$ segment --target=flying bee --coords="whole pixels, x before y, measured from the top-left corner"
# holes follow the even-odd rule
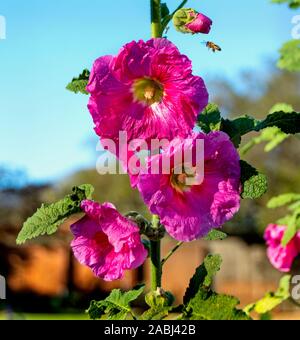
[[[216,44],[212,42],[208,41],[209,42],[204,42],[207,48],[213,51],[214,53],[218,51],[219,52],[223,51],[222,50],[221,47]]]

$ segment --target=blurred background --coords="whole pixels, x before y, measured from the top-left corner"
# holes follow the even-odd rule
[[[114,54],[128,41],[149,38],[149,0],[116,0],[109,2],[94,0],[83,1],[51,0],[1,0],[0,14],[6,18],[6,40],[0,40],[0,244],[0,274],[7,279],[7,301],[0,301],[0,318],[57,318],[53,314],[61,313],[61,318],[85,318],[83,312],[88,306],[90,300],[104,297],[113,288],[120,287],[126,290],[147,277],[147,265],[135,272],[128,273],[124,280],[110,284],[94,278],[91,272],[77,263],[70,252],[70,239],[69,224],[64,225],[56,236],[40,239],[23,247],[16,247],[15,239],[23,223],[44,202],[53,202],[69,192],[72,186],[90,182],[96,187],[96,200],[113,202],[121,212],[136,210],[148,214],[137,192],[131,190],[127,176],[101,176],[96,173],[97,143],[91,118],[86,107],[88,97],[73,94],[65,90],[65,85],[85,68],[90,68],[94,60],[101,55]],[[282,102],[293,105],[295,110],[300,111],[300,73],[288,73],[277,69],[278,50],[284,42],[291,39],[291,19],[296,13],[283,6],[271,5],[268,0],[237,1],[226,0],[226,4],[216,0],[191,0],[188,4],[214,19],[213,29],[209,37],[187,36],[178,33],[171,27],[167,37],[193,60],[194,71],[205,79],[210,92],[211,100],[219,104],[224,115],[232,117],[247,114],[260,118],[266,115],[274,104]],[[240,214],[224,228],[231,236],[227,241],[207,243],[200,241],[184,246],[166,266],[164,287],[174,292],[179,301],[195,269],[208,252],[218,252],[224,257],[224,264],[215,284],[218,291],[238,296],[243,306],[260,298],[269,290],[276,290],[281,275],[272,268],[266,257],[266,251],[262,236],[266,225],[275,221],[282,215],[282,211],[272,211],[264,208],[270,197],[286,192],[300,192],[299,152],[300,140],[293,136],[267,155],[262,144],[256,147],[245,158],[269,176],[269,193],[257,201],[243,201]],[[220,44],[224,52],[217,54],[210,53],[202,43],[205,38]],[[296,312],[289,304],[277,311],[281,317],[294,317]],[[163,244],[164,253],[172,248],[174,241],[170,239]],[[168,0],[169,8],[174,9],[180,1]]]

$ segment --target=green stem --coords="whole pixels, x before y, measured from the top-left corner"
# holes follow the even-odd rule
[[[150,241],[150,246],[151,252],[150,250],[151,270],[151,289],[152,291],[156,291],[162,284],[162,276],[161,255],[161,241]],[[159,228],[160,224],[160,220],[158,216],[157,215],[153,215],[152,222],[152,228],[157,229]]]
[[[165,264],[173,255],[184,243],[185,242],[179,242],[167,255],[162,261],[161,264],[163,267]]]
[[[151,274],[151,290],[156,292],[157,288],[158,288],[162,286],[162,277],[161,256],[161,242],[159,241],[152,241],[150,242],[151,246]]]
[[[150,241],[150,249],[151,271],[151,290],[156,291],[162,284],[162,277],[161,254],[161,241]],[[162,37],[162,31],[161,18],[162,20],[161,11],[161,0],[150,0],[151,6],[151,34],[152,38],[158,38]],[[160,220],[158,216],[154,215],[152,222],[152,226],[154,229],[158,229],[160,224]]]
[[[162,37],[162,33],[161,18],[162,20],[161,11],[161,0],[150,0],[151,2],[151,32],[152,38],[158,38]]]

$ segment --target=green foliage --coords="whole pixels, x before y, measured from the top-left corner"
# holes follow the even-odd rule
[[[260,173],[254,168],[251,165],[244,161],[240,161],[241,167],[241,173],[242,193],[241,195],[243,199],[257,199],[263,196],[266,192],[268,188],[268,183],[267,179],[265,175]]]
[[[221,118],[221,114],[219,109],[217,105],[213,103],[210,103],[199,116],[198,119],[198,125],[202,130],[203,132],[208,133],[212,131],[220,130]]]
[[[204,239],[204,240],[208,241],[225,240],[227,238],[227,234],[218,230],[215,230],[215,229],[211,231]]]
[[[300,6],[300,0],[272,0],[273,3],[281,4],[286,3],[288,4],[290,8],[295,9],[299,8]]]
[[[158,288],[157,292],[151,292],[147,294],[145,300],[150,309],[145,312],[140,318],[142,320],[162,320],[166,318],[169,314],[170,310],[171,312],[172,307],[171,307],[174,301],[174,298],[170,293],[166,293],[159,289]]]
[[[276,222],[280,225],[288,226],[287,228],[282,241],[282,245],[285,246],[293,239],[296,234],[300,229],[300,194],[292,193],[288,193],[272,198],[268,203],[268,208],[272,209],[276,209],[284,206],[288,206],[288,210],[293,213],[287,215]]]
[[[253,138],[245,145],[241,148],[240,152],[243,156],[250,151],[254,146],[265,142],[267,143],[265,147],[265,152],[269,152],[276,148],[290,136],[285,133],[281,131],[283,130],[275,126],[276,127],[271,127],[264,129],[258,137]],[[286,113],[292,113],[294,110],[292,106],[284,103],[278,103],[273,106],[270,111],[270,115],[276,112],[282,111]]]
[[[88,311],[90,318],[94,320],[98,319],[117,320],[126,320],[130,314],[130,316],[135,319],[134,315],[131,308],[131,302],[135,301],[143,293],[145,286],[143,285],[124,293],[119,289],[113,290],[109,296],[105,300],[101,301],[92,301]]]
[[[255,127],[258,122],[253,118],[249,116],[245,116],[234,119],[236,120],[223,119],[221,123],[221,131],[226,132],[230,137],[232,141],[237,148],[239,147],[242,140],[242,136],[243,136],[255,130]]]
[[[299,72],[300,70],[300,40],[292,40],[284,44],[280,51],[280,58],[278,62],[278,68],[293,72]]]
[[[66,89],[77,94],[77,93],[88,94],[87,90],[86,92],[86,87],[88,83],[90,75],[90,71],[86,69],[77,77],[73,79],[67,86]]]
[[[183,313],[180,319],[187,320],[249,320],[249,317],[242,311],[236,308],[239,302],[236,298],[229,296],[217,294],[210,289],[213,282],[213,278],[220,269],[222,261],[221,257],[218,255],[209,255],[201,266],[197,269],[195,274],[192,279],[184,297],[184,302]]]
[[[225,295],[220,295],[213,292],[204,288],[200,288],[197,293],[195,297],[189,302],[184,311],[182,319],[185,320],[250,320],[249,316],[241,310],[238,310],[237,307],[240,303],[239,300],[233,297]]]
[[[92,198],[93,188],[91,185],[84,185],[77,187],[73,188],[72,194],[68,195],[63,199],[55,203],[51,204],[43,204],[41,208],[31,217],[25,222],[21,231],[18,236],[17,240],[17,244],[22,244],[29,240],[36,238],[43,235],[52,235],[57,231],[59,226],[65,222],[71,215],[81,212],[80,205],[83,200]]]
[[[161,16],[162,20],[163,20],[170,15],[170,11],[168,7],[167,3],[162,3],[161,6]]]
[[[244,309],[244,310],[247,315],[254,311],[262,316],[267,315],[277,307],[290,298],[290,286],[291,276],[287,275],[281,279],[278,290],[275,293],[271,292],[265,295],[266,296],[257,302],[249,305]]]
[[[267,206],[271,209],[274,209],[285,206],[291,203],[295,202],[300,201],[300,194],[291,193],[287,193],[273,198],[270,200]]]
[[[247,153],[255,146],[265,142],[267,143],[265,147],[265,152],[270,152],[280,145],[280,144],[286,140],[289,136],[276,127],[271,127],[262,131],[262,132],[259,136],[254,138],[249,142],[241,148],[240,152],[243,156]]]
[[[268,115],[266,119],[258,123],[255,128],[255,131],[259,132],[260,131],[266,128],[271,127],[277,127],[283,132],[287,134],[293,134],[300,133],[300,113],[294,112],[287,113],[283,111],[278,111],[280,112],[275,112]]]
[[[208,255],[201,266],[197,268],[196,272],[192,278],[184,296],[184,305],[188,304],[191,299],[195,296],[198,291],[200,286],[203,286],[207,288],[212,284],[212,280],[215,275],[220,269],[222,263],[222,259],[220,255]]]
[[[286,222],[287,228],[283,238],[282,243],[283,246],[287,246],[292,239],[293,239],[296,234],[300,229],[300,208],[299,208],[295,210],[292,215],[289,215],[287,220]]]
[[[271,128],[271,127],[280,129],[280,131],[286,134],[293,134],[300,133],[300,113],[294,112],[289,112],[279,111],[269,114],[265,119],[260,121],[248,116],[241,117],[234,120],[223,119],[221,123],[221,130],[227,133],[236,147],[240,145],[242,136],[243,136],[251,132],[259,132],[267,128]]]

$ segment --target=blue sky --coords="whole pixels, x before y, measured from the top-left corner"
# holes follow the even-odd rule
[[[90,68],[96,58],[105,54],[115,54],[122,45],[131,40],[149,38],[149,0],[85,0],[0,0],[0,15],[6,16],[7,26],[7,39],[0,42],[0,164],[26,170],[30,179],[38,181],[61,178],[75,170],[84,167],[93,166],[96,153],[91,146],[85,144],[94,137],[92,121],[86,108],[87,96],[71,94],[65,90],[65,85],[85,67]],[[271,5],[269,0],[250,0],[246,1],[228,0],[190,0],[189,5],[210,16],[215,21],[209,39],[222,45],[223,52],[216,55],[209,53],[200,42],[209,38],[183,35],[171,29],[168,36],[179,48],[193,60],[195,73],[207,78],[222,76],[235,81],[240,70],[252,68],[258,72],[266,59],[276,57],[277,51],[283,42],[291,38],[291,19],[294,14],[284,6]],[[169,7],[173,9],[181,1],[177,0],[168,0]]]

